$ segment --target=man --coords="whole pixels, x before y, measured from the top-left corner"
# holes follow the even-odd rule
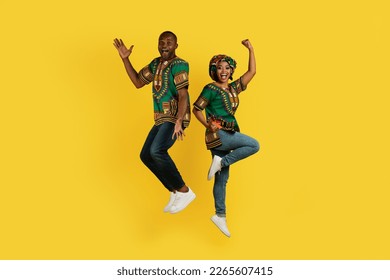
[[[182,140],[185,135],[183,130],[189,125],[190,119],[190,112],[188,88],[189,84],[188,78],[189,66],[187,62],[176,56],[175,52],[178,46],[176,35],[169,31],[165,31],[159,36],[158,45],[158,50],[161,56],[154,59],[146,66],[141,71],[137,72],[132,65],[129,58],[134,46],[133,45],[128,49],[121,39],[115,39],[114,44],[123,62],[128,75],[130,79],[136,88],[140,88],[152,82],[153,82],[152,90],[153,94],[154,116],[155,123],[148,135],[140,154],[141,159],[146,166],[150,169],[170,193],[169,203],[164,207],[164,212],[176,213],[187,207],[196,196],[192,191],[184,182],[175,164],[168,153],[168,149],[172,147],[174,143],[177,139]]]

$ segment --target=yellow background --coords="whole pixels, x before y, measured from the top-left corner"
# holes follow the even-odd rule
[[[123,1],[2,1],[0,5],[1,43],[0,47],[1,97],[0,259],[390,259],[390,249],[388,217],[390,213],[389,142],[389,64],[389,7],[386,1],[256,1]],[[164,30],[173,30],[179,38],[178,55],[190,62],[190,96],[193,103],[208,79],[208,62],[213,54],[227,53],[238,61],[237,76],[246,70],[248,55],[241,43],[241,39],[250,38],[256,52],[258,73],[242,97],[237,116],[243,132],[258,139],[262,146],[259,153],[233,166],[228,186],[228,222],[232,237],[225,238],[209,220],[213,213],[212,182],[205,180],[211,157],[203,142],[203,128],[193,116],[185,141],[176,144],[171,152],[186,182],[197,194],[196,200],[184,212],[174,215],[162,213],[169,194],[139,160],[139,153],[147,133],[153,124],[151,90],[150,85],[137,91],[130,82],[112,42],[115,37],[123,38],[128,45],[135,44],[132,59],[137,71],[157,55],[157,37]]]

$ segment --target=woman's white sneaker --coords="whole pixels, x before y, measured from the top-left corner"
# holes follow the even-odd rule
[[[227,217],[220,217],[216,215],[215,215],[211,217],[212,222],[220,229],[222,233],[223,233],[228,237],[230,237],[231,236],[229,231],[227,227],[226,218]]]
[[[221,164],[222,158],[216,155],[214,155],[213,160],[208,173],[208,180],[211,180],[213,176],[214,176],[216,172],[220,171],[222,167]]]

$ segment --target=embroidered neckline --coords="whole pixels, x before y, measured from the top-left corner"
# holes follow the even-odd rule
[[[163,72],[169,63],[168,61],[163,61],[161,59],[157,66],[156,74],[154,76],[153,85],[156,91],[158,92],[161,90],[162,86],[162,76]]]
[[[228,91],[224,90],[214,84],[210,84],[209,86],[220,94],[222,98],[224,106],[226,110],[229,114],[234,115],[237,108],[239,104],[239,101],[238,96],[234,90],[235,89]],[[229,89],[231,89],[231,86],[229,86]]]
[[[174,62],[181,60],[177,57],[167,61],[163,61],[160,57],[156,68],[156,74],[154,75],[153,86],[155,90],[154,94],[153,95],[155,99],[156,97],[157,102],[167,93],[169,85],[168,86],[169,69]]]

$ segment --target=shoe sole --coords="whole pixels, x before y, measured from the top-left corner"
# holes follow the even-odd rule
[[[207,180],[211,181],[210,180],[214,177],[212,176],[210,176],[210,169],[208,173]]]
[[[209,174],[211,173],[211,167],[208,172],[208,174],[207,178],[209,181],[212,180],[216,173],[220,171],[216,171],[213,175]]]
[[[220,170],[218,170],[212,175],[210,175],[210,173],[212,169],[214,161],[215,160],[213,160],[211,165],[209,169],[207,178],[209,181],[214,177],[217,172],[220,172]]]

